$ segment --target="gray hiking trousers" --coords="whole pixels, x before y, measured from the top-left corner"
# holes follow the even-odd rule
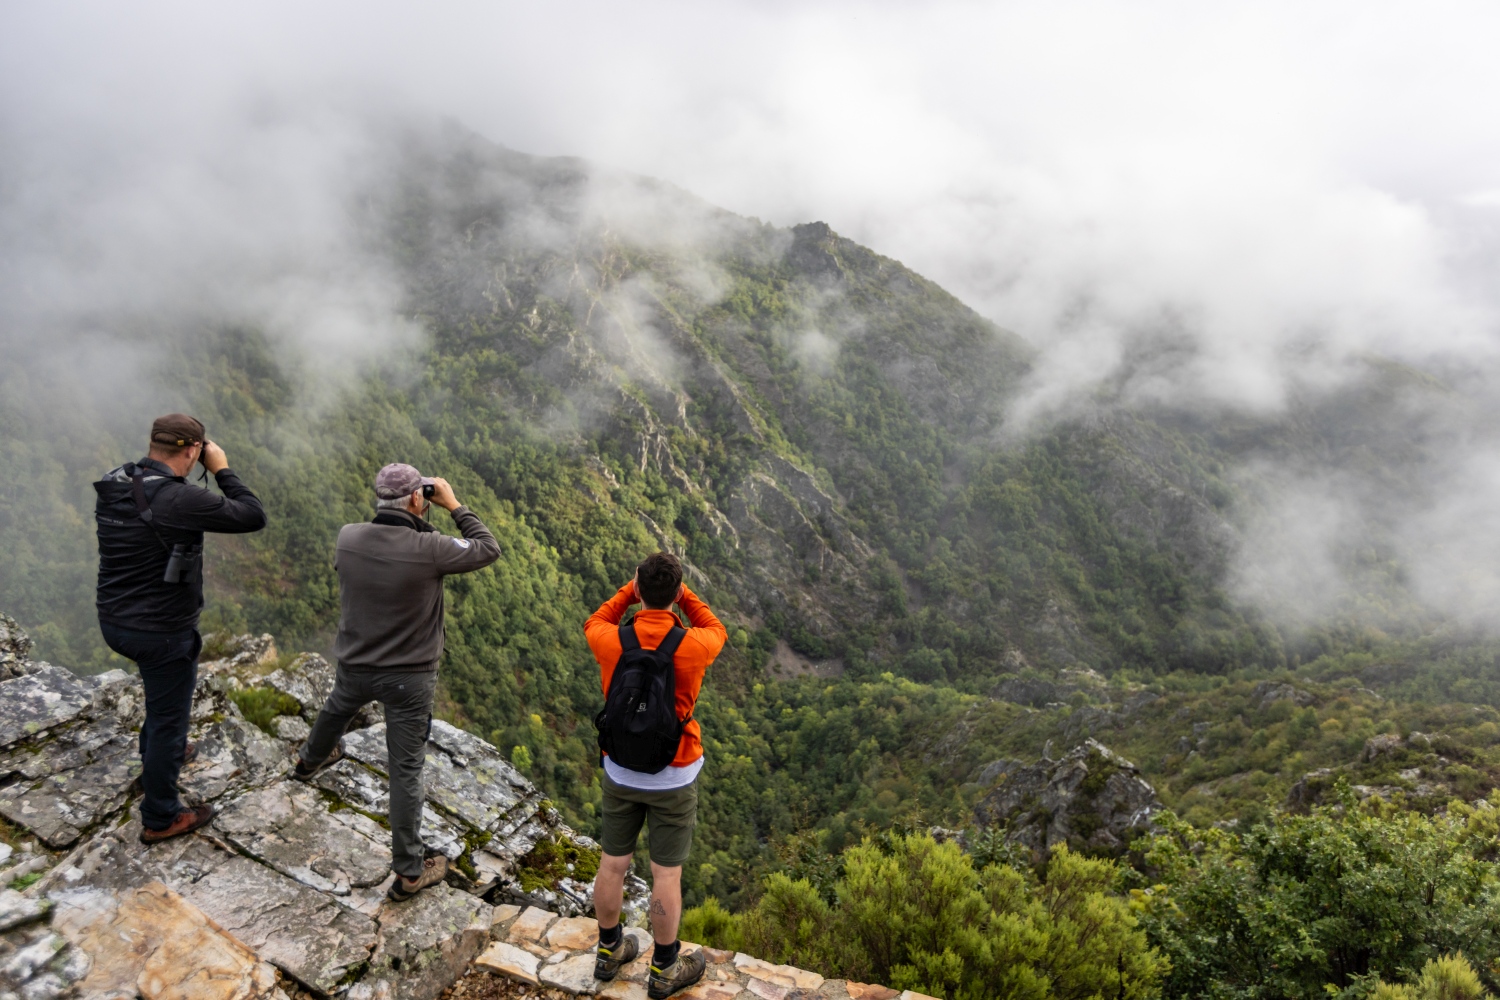
[[[422,775],[437,677],[437,671],[415,671],[380,668],[347,668],[342,664],[337,665],[335,685],[300,752],[303,761],[312,765],[327,759],[355,716],[368,702],[377,701],[384,706],[390,791],[389,819],[392,836],[392,868],[403,877],[414,878],[422,874],[425,851],[420,832],[423,800]]]

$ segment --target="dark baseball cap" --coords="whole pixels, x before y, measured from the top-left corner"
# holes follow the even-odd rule
[[[151,430],[151,443],[174,447],[183,447],[205,441],[205,429],[202,422],[191,416],[180,413],[172,413],[158,418],[153,422]]]
[[[420,487],[434,483],[433,478],[423,477],[415,467],[402,463],[393,463],[385,466],[377,473],[375,484],[376,495],[381,499],[392,500],[408,496]]]

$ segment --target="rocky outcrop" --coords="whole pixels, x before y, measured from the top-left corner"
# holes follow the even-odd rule
[[[188,801],[213,801],[219,810],[214,822],[197,833],[148,847],[139,842],[134,741],[142,714],[139,681],[117,670],[89,679],[28,659],[30,644],[10,620],[0,618],[10,676],[0,681],[0,811],[29,838],[18,846],[0,842],[0,1000],[59,1000],[63,998],[261,1000],[338,996],[347,1000],[410,1000],[497,995],[486,977],[503,976],[556,993],[628,1000],[644,999],[651,936],[643,929],[646,885],[629,875],[626,920],[642,955],[608,985],[592,979],[596,936],[590,882],[598,847],[560,822],[536,789],[485,741],[435,719],[427,751],[424,839],[456,862],[448,881],[397,905],[385,898],[390,883],[384,726],[377,721],[345,735],[346,759],[307,785],[288,779],[297,739],[333,682],[323,658],[306,654],[280,669],[269,637],[216,640],[219,658],[204,663],[193,715],[198,754],[180,782]],[[708,948],[709,974],[684,996],[710,1000],[929,1000],[880,986],[828,980],[814,972]],[[247,688],[269,687],[287,696],[285,711],[263,729],[246,721],[237,707]]]
[[[1077,850],[1113,853],[1123,851],[1133,839],[1151,829],[1151,816],[1162,808],[1153,787],[1141,777],[1138,767],[1091,738],[1055,761],[1045,758],[1033,765],[1013,760],[994,761],[981,772],[981,783],[994,785],[974,809],[978,827],[1005,829],[1007,840],[1024,845],[1038,855],[1060,843]]]
[[[32,641],[13,619],[7,615],[0,613],[0,680],[12,678],[25,672],[25,667],[30,661]]]
[[[53,925],[80,958],[87,955],[88,970],[73,987],[81,997],[160,1000],[191,998],[206,1000],[267,1000],[278,995],[274,968],[159,881],[118,892],[88,889],[59,892]],[[35,987],[23,995],[36,995]]]
[[[591,910],[590,885],[565,865],[540,864],[539,855],[598,860],[597,845],[566,827],[537,790],[487,742],[435,720],[428,749],[423,837],[455,862],[450,881],[401,905],[384,899],[391,880],[383,724],[373,717],[344,738],[348,758],[307,785],[289,780],[296,746],[332,684],[333,671],[321,657],[305,654],[280,669],[270,636],[214,640],[217,659],[203,663],[193,714],[197,759],[182,771],[181,787],[188,802],[213,801],[219,814],[201,833],[147,848],[138,841],[136,734],[143,714],[139,680],[118,670],[87,679],[29,658],[30,642],[11,620],[0,617],[0,814],[28,838],[22,846],[0,845],[0,915],[0,997],[120,996],[269,997],[296,990],[318,996],[433,998],[449,986],[488,943],[496,905],[537,903],[576,914]],[[237,707],[244,691],[259,686],[281,692],[286,712],[263,729],[247,721]],[[632,877],[628,915],[638,920],[644,911],[645,885]]]
[[[1256,708],[1264,709],[1278,701],[1288,701],[1298,707],[1304,707],[1312,704],[1316,699],[1311,693],[1295,687],[1288,683],[1280,683],[1273,681],[1262,681],[1257,684],[1251,694],[1251,701]]]
[[[1349,764],[1308,771],[1290,787],[1284,803],[1289,810],[1304,812],[1317,805],[1330,805],[1337,801],[1336,790],[1341,780],[1357,800],[1375,798],[1400,802],[1410,808],[1435,811],[1454,798],[1481,799],[1500,784],[1500,768],[1495,768],[1472,751],[1440,735],[1412,731],[1406,738],[1396,734],[1378,734],[1367,739],[1358,758]]]

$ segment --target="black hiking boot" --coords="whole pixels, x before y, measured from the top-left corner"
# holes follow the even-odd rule
[[[706,967],[706,957],[701,948],[690,953],[680,951],[677,960],[665,968],[660,969],[654,965],[650,966],[650,973],[648,981],[648,996],[653,1000],[664,1000],[672,994],[698,982],[704,974]]]
[[[611,949],[601,944],[597,947],[594,979],[601,981],[609,981],[614,979],[622,967],[636,958],[639,953],[639,946],[634,938],[624,934],[621,930],[622,940]]]

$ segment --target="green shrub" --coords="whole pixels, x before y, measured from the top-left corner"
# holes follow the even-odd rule
[[[1146,930],[1173,964],[1165,989],[1168,996],[1319,998],[1330,993],[1359,996],[1376,977],[1394,981],[1429,961],[1442,982],[1455,982],[1452,965],[1439,962],[1442,955],[1462,948],[1488,970],[1500,956],[1500,866],[1481,857],[1495,842],[1484,834],[1488,811],[1454,807],[1445,815],[1431,817],[1374,803],[1360,808],[1346,785],[1340,785],[1341,803],[1302,815],[1279,814],[1243,833],[1194,829],[1167,815],[1160,819],[1169,831],[1154,839],[1145,859],[1164,885],[1137,895]]]
[[[1373,1000],[1485,1000],[1491,996],[1485,989],[1478,975],[1461,953],[1427,961],[1415,985],[1392,984],[1380,981],[1368,995]]]
[[[681,918],[679,934],[681,939],[695,942],[711,947],[734,951],[744,951],[741,917],[724,909],[716,897],[709,896],[701,905],[685,910]]]
[[[772,960],[821,970],[827,975],[876,982],[952,1000],[989,998],[1096,997],[1146,998],[1155,996],[1168,964],[1149,943],[1116,885],[1119,873],[1114,861],[1085,858],[1060,847],[1047,863],[1043,880],[1004,865],[988,865],[978,872],[957,846],[922,835],[885,837],[881,845],[868,840],[844,854],[844,877],[837,884],[838,903],[830,906],[809,882],[775,874],[766,879],[764,895],[742,920],[743,948]]]
[[[297,699],[271,688],[258,686],[241,688],[229,691],[228,696],[247,720],[269,734],[275,736],[274,721],[278,715],[299,715],[301,707]]]

